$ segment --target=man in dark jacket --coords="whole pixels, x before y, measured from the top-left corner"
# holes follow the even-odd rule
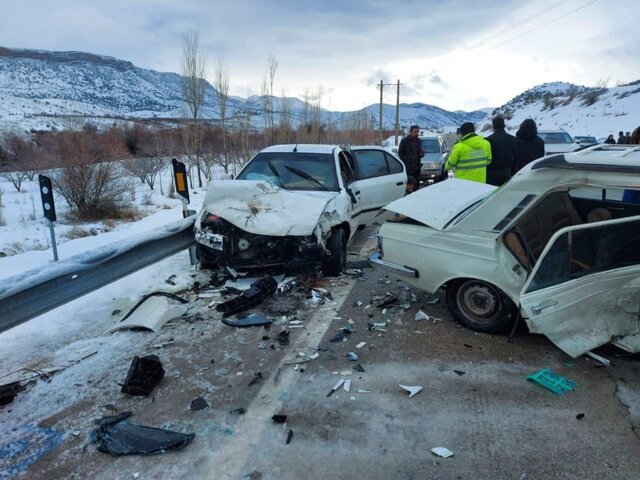
[[[487,167],[487,176],[486,183],[495,186],[501,186],[507,182],[515,171],[517,163],[517,142],[516,137],[505,132],[505,123],[503,117],[497,116],[492,119],[493,132],[487,139],[491,145],[492,161]]]
[[[537,126],[534,120],[530,119],[525,119],[520,125],[519,129],[516,134],[517,144],[517,166],[516,171],[520,170],[524,166],[533,161],[544,156],[544,141],[537,134]]]
[[[421,159],[424,155],[422,148],[420,139],[418,138],[419,128],[416,124],[410,127],[409,134],[401,140],[398,150],[398,156],[403,162],[405,164],[408,176],[413,176],[419,183],[421,166]]]
[[[625,136],[623,131],[619,131],[619,135],[616,143],[619,144],[627,144],[627,140]]]

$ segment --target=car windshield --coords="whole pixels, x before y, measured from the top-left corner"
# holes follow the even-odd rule
[[[565,132],[538,132],[538,134],[543,140],[545,144],[568,144],[573,143],[571,136]]]
[[[577,136],[576,135],[575,140],[577,143],[597,143],[597,140],[594,138],[596,137],[584,136]]]
[[[421,139],[421,143],[423,151],[427,153],[431,153],[440,152],[440,148],[437,139],[433,138],[429,138],[425,139]]]
[[[266,181],[285,189],[294,190],[322,190],[339,191],[334,159],[332,154],[285,152],[270,152],[257,154],[236,178],[240,180],[255,180]]]

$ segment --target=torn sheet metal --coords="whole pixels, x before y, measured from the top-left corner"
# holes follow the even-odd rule
[[[99,426],[92,434],[92,443],[97,443],[99,451],[115,455],[141,454],[145,455],[162,453],[166,451],[181,449],[195,438],[195,433],[186,434],[163,429],[131,424],[126,419],[131,416],[132,412],[125,412],[119,416],[106,417],[96,421]]]
[[[123,321],[108,330],[108,334],[120,330],[139,328],[146,329],[154,332],[158,332],[166,322],[174,318],[182,316],[186,312],[188,307],[184,304],[178,304],[164,296],[150,296],[141,304]]]
[[[242,293],[241,295],[221,304],[217,305],[216,310],[220,312],[225,316],[232,315],[244,311],[257,305],[277,290],[277,282],[273,277],[267,276],[252,283],[250,289]]]
[[[307,236],[313,233],[328,202],[339,192],[312,191],[289,191],[263,181],[240,180],[222,180],[213,182],[208,189],[203,204],[204,209],[221,217],[241,229],[254,234],[277,236]]]

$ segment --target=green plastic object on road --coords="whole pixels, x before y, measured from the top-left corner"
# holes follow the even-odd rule
[[[527,380],[535,382],[557,394],[560,395],[573,390],[578,386],[575,382],[566,378],[551,370],[545,368],[537,372],[528,376]]]

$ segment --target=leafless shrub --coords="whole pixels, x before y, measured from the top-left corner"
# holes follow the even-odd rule
[[[153,205],[153,196],[149,193],[143,195],[143,198],[141,203],[145,206],[149,206]]]
[[[592,89],[582,94],[581,98],[583,106],[590,106],[597,102],[599,98],[606,90],[604,89]]]
[[[70,240],[92,236],[92,234],[90,231],[78,226],[74,226],[66,235],[67,239]]]
[[[0,226],[6,226],[6,220],[4,216],[4,208],[2,207],[0,207]]]

